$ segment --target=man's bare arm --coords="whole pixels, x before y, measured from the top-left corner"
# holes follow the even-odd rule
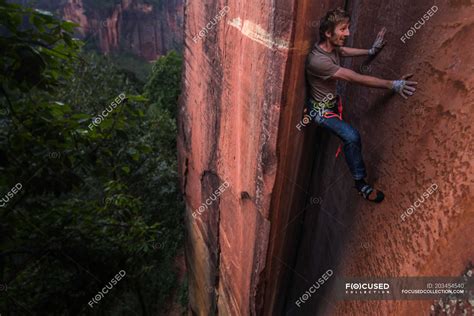
[[[379,53],[386,43],[384,39],[385,33],[386,33],[386,29],[384,26],[379,32],[373,44],[371,49],[364,49],[345,47],[340,47],[340,52],[342,57],[353,57],[358,56],[371,55],[373,56]]]
[[[347,47],[340,47],[340,55],[343,57],[350,57],[361,56],[365,56],[369,54],[369,50],[367,49],[363,49]]]
[[[387,80],[371,76],[363,75],[346,68],[340,67],[332,77],[332,78],[346,81],[363,85],[370,87],[386,89],[390,89],[400,94],[403,98],[407,99],[407,96],[413,95],[416,90],[415,86],[417,85],[417,82],[410,81],[406,81],[406,79],[413,75],[407,75],[403,76],[401,80]]]
[[[342,80],[367,86],[372,87],[379,88],[392,89],[392,82],[388,80],[378,78],[373,76],[363,75],[346,68],[340,67],[332,77],[336,79]]]

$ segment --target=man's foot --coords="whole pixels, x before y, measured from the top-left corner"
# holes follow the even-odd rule
[[[384,195],[382,191],[376,190],[370,185],[366,183],[363,179],[359,180],[356,180],[356,184],[355,188],[358,190],[359,194],[365,198],[367,200],[372,202],[379,203],[383,201],[384,197]]]

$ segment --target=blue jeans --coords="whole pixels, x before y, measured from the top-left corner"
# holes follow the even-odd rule
[[[363,160],[361,138],[357,129],[356,129],[346,122],[336,117],[332,118],[326,118],[320,115],[322,113],[314,112],[315,114],[313,119],[318,125],[327,129],[341,139],[343,143],[343,149],[346,162],[349,168],[354,180],[359,180],[366,177],[366,169]],[[336,108],[329,110],[331,112],[338,113]]]

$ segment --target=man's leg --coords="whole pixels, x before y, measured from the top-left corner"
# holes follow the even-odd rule
[[[356,129],[346,122],[337,118],[323,118],[318,115],[316,118],[317,123],[326,128],[339,137],[343,142],[343,148],[346,161],[354,180],[360,180],[366,178],[366,170],[362,155],[362,147],[360,135]]]
[[[351,172],[352,176],[355,181],[355,188],[368,200],[376,202],[381,202],[384,197],[383,192],[374,189],[365,182],[366,171],[362,155],[362,147],[360,135],[356,129],[346,122],[335,117],[327,118],[322,117],[318,114],[315,118],[315,121],[320,125],[328,129],[342,140],[344,144],[343,146],[346,162]]]

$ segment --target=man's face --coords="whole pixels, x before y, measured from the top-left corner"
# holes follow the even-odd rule
[[[348,21],[338,23],[335,27],[334,31],[332,34],[328,32],[326,33],[328,37],[329,40],[333,46],[343,46],[346,39],[350,34],[349,28],[350,26],[350,22]]]

